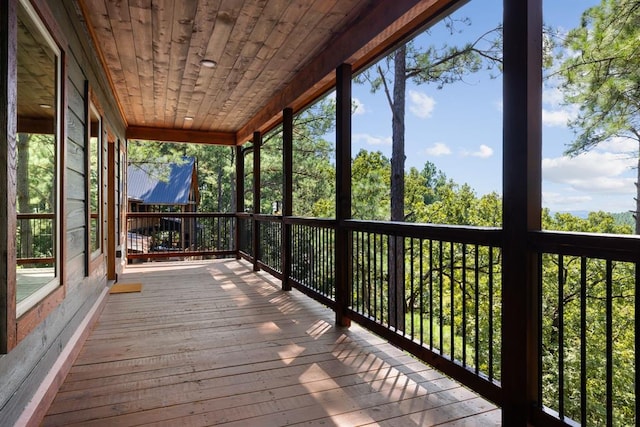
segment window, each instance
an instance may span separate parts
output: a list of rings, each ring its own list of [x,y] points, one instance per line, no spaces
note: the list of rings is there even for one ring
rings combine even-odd
[[[102,151],[103,137],[102,120],[98,110],[92,102],[89,107],[89,135],[87,147],[88,151],[88,168],[87,179],[88,190],[87,194],[88,220],[88,252],[90,255],[90,261],[96,259],[102,252],[102,202],[101,186],[102,180]]]
[[[61,273],[60,190],[61,175],[60,170],[61,155],[60,150],[61,110],[61,52],[28,1],[22,0],[18,6],[17,27],[17,170],[17,221],[16,244],[17,255],[16,276],[16,318],[21,316],[59,286]]]

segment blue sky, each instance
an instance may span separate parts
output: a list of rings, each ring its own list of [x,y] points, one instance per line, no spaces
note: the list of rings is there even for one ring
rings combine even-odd
[[[407,90],[406,131],[406,166],[420,169],[428,159],[459,184],[467,183],[480,195],[494,191],[501,194],[502,182],[502,81],[500,77],[492,79],[486,72],[467,76],[464,81],[438,89],[433,85],[415,85],[409,82]],[[566,126],[567,120],[575,114],[575,107],[562,106],[560,92],[548,81],[543,91],[543,205],[553,211],[602,210],[613,212],[627,211],[634,207],[635,155],[628,154],[638,148],[622,141],[604,144],[588,153],[574,158],[563,156],[566,145],[573,140],[573,131]],[[379,150],[391,157],[391,115],[384,93],[371,94],[368,85],[353,84],[353,95],[358,106],[353,118],[353,155],[363,148],[371,151]],[[502,0],[474,0],[458,10],[455,15],[471,18],[471,26],[464,27],[463,34],[452,36],[434,26],[430,35],[420,35],[415,42],[419,46],[438,45],[460,41],[469,41],[500,23],[502,18]],[[544,5],[544,19],[546,24],[567,29],[577,26],[582,11],[599,2],[595,0],[547,0]]]

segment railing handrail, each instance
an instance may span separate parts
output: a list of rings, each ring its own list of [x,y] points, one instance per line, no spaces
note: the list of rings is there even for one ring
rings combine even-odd
[[[283,217],[281,215],[265,214],[251,214],[252,217],[259,221],[266,222],[281,222]]]
[[[603,234],[579,232],[545,231],[530,231],[529,236],[531,248],[540,253],[551,253],[574,256],[582,256],[594,258],[607,258],[615,261],[640,262],[640,235]]]
[[[314,226],[324,228],[335,228],[337,224],[336,220],[332,218],[322,218],[306,217],[290,216],[283,219],[285,224],[300,225]]]
[[[387,221],[369,221],[352,219],[342,221],[341,225],[351,231],[359,231],[389,234],[405,237],[423,239],[443,240],[461,243],[476,244],[494,246],[501,246],[502,242],[502,229],[497,227],[464,226],[421,223],[407,223]]]
[[[210,217],[235,217],[237,213],[221,212],[127,212],[126,215],[131,218],[150,218],[173,217],[195,218]]]
[[[56,214],[52,213],[17,213],[17,219],[22,219],[26,220],[31,219],[54,219]]]

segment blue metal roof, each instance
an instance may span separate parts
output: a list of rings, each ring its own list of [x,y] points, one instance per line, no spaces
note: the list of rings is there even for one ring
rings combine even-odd
[[[128,198],[139,200],[144,204],[173,205],[185,205],[190,203],[189,196],[195,164],[195,157],[183,157],[184,163],[180,164],[172,163],[168,164],[150,163],[128,165]]]

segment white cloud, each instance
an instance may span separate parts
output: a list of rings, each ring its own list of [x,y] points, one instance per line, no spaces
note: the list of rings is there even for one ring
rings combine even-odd
[[[636,164],[637,160],[625,154],[606,152],[590,151],[572,158],[567,156],[543,159],[542,166],[543,179],[553,183],[569,185],[571,189],[592,193],[606,193],[633,194],[634,186],[634,178],[621,176]]]
[[[555,86],[556,87],[548,87],[543,90],[542,99],[543,103],[552,107],[555,108],[559,107],[563,101],[563,94],[559,87]]]
[[[568,207],[578,206],[583,203],[592,201],[592,197],[587,195],[573,196],[569,196],[558,193],[552,192],[546,192],[542,191],[542,201],[543,205],[548,206],[561,206]]]
[[[424,93],[412,90],[409,90],[409,110],[419,118],[427,118],[431,117],[433,111],[435,106],[435,100]]]
[[[570,110],[572,109],[560,109],[554,110],[542,109],[542,121],[543,125],[553,127],[566,127],[569,121],[575,117],[575,113]]]
[[[452,152],[450,148],[445,144],[440,142],[437,142],[432,146],[426,149],[425,152],[428,155],[437,157],[439,156],[450,155]]]
[[[353,113],[353,115],[363,115],[369,111],[365,108],[365,106],[359,99],[354,97],[353,99],[352,97],[352,103],[354,108]]]
[[[560,84],[559,79],[553,79],[547,83],[550,84],[543,90],[542,97],[543,108],[542,113],[542,119],[543,125],[551,127],[567,127],[569,121],[575,119],[578,113],[578,107],[575,105],[564,105],[564,96],[558,85]]]
[[[353,134],[352,137],[353,142],[362,142],[368,145],[372,145],[376,146],[381,145],[392,145],[392,137],[379,137],[367,134],[357,133],[359,134]]]
[[[613,153],[623,153],[633,157],[637,158],[638,154],[638,142],[630,138],[616,137],[617,138],[612,138],[599,144],[597,148],[602,151],[607,151]]]
[[[462,155],[465,156],[469,156],[481,158],[488,158],[492,156],[494,152],[492,148],[482,143],[477,151],[470,152],[468,151],[462,151]]]

